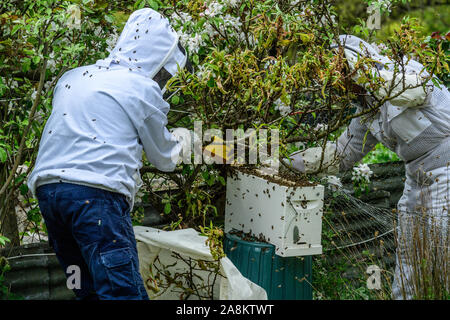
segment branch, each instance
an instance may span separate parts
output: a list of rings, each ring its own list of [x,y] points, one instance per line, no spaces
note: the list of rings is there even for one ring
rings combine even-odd
[[[0,190],[0,196],[4,194],[8,186],[13,179],[21,160],[23,151],[24,151],[26,139],[28,135],[30,129],[34,121],[29,121],[29,122],[24,131],[13,167],[6,181]],[[32,108],[30,112],[30,120],[34,117],[37,107],[40,101],[41,94],[45,79],[45,75],[47,67],[47,58],[44,58],[40,74],[40,78],[36,98],[34,101]],[[44,56],[46,55],[48,48],[45,42],[43,52]]]

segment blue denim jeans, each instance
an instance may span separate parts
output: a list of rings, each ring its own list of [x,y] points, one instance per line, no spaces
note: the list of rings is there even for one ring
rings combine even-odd
[[[66,272],[69,266],[78,266],[81,275],[80,288],[73,289],[78,299],[124,299],[143,300],[148,298],[139,270],[136,242],[131,221],[129,205],[124,195],[91,187],[66,183],[53,183],[40,186],[36,191],[39,204],[48,232],[50,244],[53,248],[61,265]],[[72,273],[65,273],[69,277]]]

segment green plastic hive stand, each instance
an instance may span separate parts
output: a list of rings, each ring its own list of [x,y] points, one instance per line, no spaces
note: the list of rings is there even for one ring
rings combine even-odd
[[[275,246],[271,244],[257,241],[246,241],[234,234],[228,232],[225,236],[224,249],[227,256],[245,277],[262,287],[266,290],[269,300],[312,300],[312,289],[311,285],[312,277],[312,260],[311,256],[294,257],[281,257],[275,254]]]

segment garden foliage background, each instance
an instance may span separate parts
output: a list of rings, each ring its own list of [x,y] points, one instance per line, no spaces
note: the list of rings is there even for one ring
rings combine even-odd
[[[182,73],[171,85],[171,91],[181,90],[170,99],[172,110],[169,114],[169,127],[186,127],[192,130],[194,121],[202,121],[204,129],[242,129],[255,128],[280,129],[280,153],[284,156],[295,150],[312,146],[324,146],[326,141],[335,139],[352,118],[361,115],[355,113],[354,101],[362,95],[352,78],[356,71],[364,74],[360,84],[377,91],[384,82],[366,70],[372,61],[362,58],[353,73],[349,72],[342,50],[337,53],[329,49],[339,34],[355,34],[370,42],[384,43],[379,48],[394,61],[413,58],[420,60],[431,74],[436,74],[447,86],[449,82],[448,54],[450,10],[446,1],[320,0],[305,1],[269,0],[264,1],[246,0],[147,0],[129,1],[77,0],[69,1],[47,0],[4,0],[0,7],[0,245],[17,245],[32,235],[45,235],[45,229],[36,199],[32,198],[26,186],[26,179],[34,163],[45,122],[51,112],[52,91],[60,76],[68,70],[107,57],[130,13],[139,8],[150,7],[168,17],[188,52],[194,67],[194,74]],[[137,203],[150,203],[160,214],[168,229],[194,227],[213,239],[210,243],[220,244],[226,173],[228,166],[212,164],[182,164],[172,173],[161,173],[146,162],[141,172],[145,184],[138,195]],[[382,10],[381,30],[368,30],[366,22],[369,15],[367,8],[370,2]],[[398,160],[395,155],[380,145],[362,161],[367,163]],[[144,207],[137,205],[132,215],[135,225],[142,221]],[[390,97],[378,101],[372,113]],[[155,192],[155,182],[165,192]]]

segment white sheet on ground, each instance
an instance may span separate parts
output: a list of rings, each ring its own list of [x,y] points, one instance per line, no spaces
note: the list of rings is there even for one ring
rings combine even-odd
[[[149,227],[137,226],[134,228],[135,236],[138,241],[137,245],[140,265],[140,271],[144,282],[152,278],[152,271],[154,276],[159,268],[168,271],[174,280],[179,275],[178,280],[183,279],[180,275],[188,270],[187,264],[174,256],[175,252],[186,259],[190,258],[194,260],[214,261],[209,248],[205,243],[206,238],[193,229],[185,229],[173,231],[165,231]],[[214,287],[213,299],[228,300],[267,300],[267,292],[261,287],[244,277],[234,265],[229,258],[225,257],[220,260],[220,273]],[[158,285],[162,290],[158,292],[150,289],[146,286],[150,299],[171,300],[178,300],[182,291],[173,284],[169,288],[168,290],[164,290],[165,285]],[[211,279],[214,274],[209,271],[200,270],[196,270],[193,279],[199,289],[204,283],[212,283]],[[168,279],[162,275],[161,279]],[[198,295],[192,294],[198,298]]]

